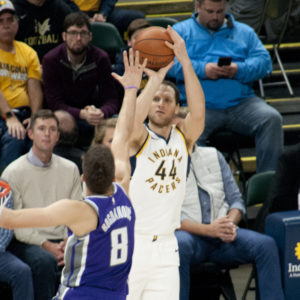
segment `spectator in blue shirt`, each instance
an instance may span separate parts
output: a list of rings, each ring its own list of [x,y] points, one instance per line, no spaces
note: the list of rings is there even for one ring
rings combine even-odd
[[[177,23],[173,27],[185,41],[187,50],[196,73],[201,82],[205,95],[206,108],[205,121],[205,128],[198,141],[199,145],[204,145],[208,137],[216,131],[226,129],[243,135],[255,137],[257,164],[257,171],[261,172],[276,169],[277,161],[283,149],[283,141],[282,118],[279,112],[255,94],[252,86],[254,82],[270,73],[272,69],[272,62],[269,54],[253,29],[247,25],[234,20],[233,16],[225,13],[226,0],[196,0],[196,11],[191,18]],[[186,98],[183,81],[183,75],[181,66],[176,59],[174,65],[167,75],[175,80],[181,94],[181,102],[186,106]],[[218,61],[220,57],[230,57],[233,61],[227,61],[228,65],[219,66]]]

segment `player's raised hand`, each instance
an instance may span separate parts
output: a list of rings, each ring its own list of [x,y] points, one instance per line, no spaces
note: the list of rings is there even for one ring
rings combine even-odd
[[[173,42],[173,44],[168,42],[169,41],[165,41],[165,43],[168,47],[172,49],[176,57],[181,64],[185,62],[185,61],[189,61],[189,57],[186,49],[185,42],[177,32],[169,25],[167,28],[167,31],[171,38]]]
[[[148,76],[151,81],[155,81],[155,80],[160,84],[164,79],[167,73],[172,66],[173,66],[174,62],[175,61],[171,61],[168,65],[162,68],[161,68],[157,71],[151,70],[153,69],[146,68],[145,71],[146,75]]]
[[[112,73],[112,76],[121,83],[124,88],[127,89],[131,88],[133,89],[137,89],[139,88],[144,70],[147,63],[147,59],[144,60],[142,64],[140,64],[139,59],[139,53],[137,50],[134,54],[132,47],[129,50],[129,59],[126,51],[123,52],[123,56],[125,71],[123,75],[124,76],[121,76],[115,73]]]

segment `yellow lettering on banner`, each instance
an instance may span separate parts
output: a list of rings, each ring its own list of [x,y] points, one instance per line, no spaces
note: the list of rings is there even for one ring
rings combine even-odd
[[[147,179],[146,182],[152,183],[154,180],[152,176],[151,178]]]

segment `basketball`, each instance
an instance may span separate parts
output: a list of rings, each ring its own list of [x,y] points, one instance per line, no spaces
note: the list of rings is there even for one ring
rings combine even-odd
[[[174,54],[173,50],[169,48],[165,45],[165,41],[170,41],[168,42],[173,43],[166,29],[162,27],[155,26],[151,26],[151,27],[141,30],[136,39],[134,43],[134,51],[138,50],[140,57],[141,64],[146,57],[148,60],[147,64],[147,68],[154,69],[152,70],[157,70],[169,64],[174,58]]]

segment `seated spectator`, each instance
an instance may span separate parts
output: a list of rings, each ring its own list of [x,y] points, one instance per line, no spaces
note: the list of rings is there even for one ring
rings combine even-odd
[[[207,261],[229,266],[239,264],[256,263],[260,299],[284,299],[281,283],[281,275],[278,251],[275,241],[270,237],[257,232],[236,227],[245,211],[244,202],[229,167],[221,153],[214,148],[195,146],[191,159],[190,171],[187,182],[186,191],[181,213],[181,228],[175,233],[178,241],[180,260],[180,300],[188,300],[190,284],[190,265]]]
[[[41,107],[42,103],[41,75],[40,64],[36,53],[32,48],[25,44],[14,39],[18,30],[18,20],[16,16],[14,7],[9,0],[0,1],[0,101],[0,109],[1,113],[0,120],[0,174],[7,165],[25,152],[29,141],[26,138],[26,129],[29,123],[30,114],[35,112]]]
[[[145,18],[145,15],[141,12],[133,10],[127,10],[114,8],[118,0],[74,0],[80,10],[86,12],[91,17],[93,22],[107,22],[111,23],[116,26],[119,31],[121,36],[125,39],[124,35],[129,25],[134,19],[141,18]]]
[[[95,134],[93,139],[92,144],[102,144],[110,148],[112,142],[115,129],[117,121],[117,118],[113,118],[105,120],[105,122],[95,127]]]
[[[115,81],[111,75],[111,65],[108,55],[102,50],[90,45],[91,37],[89,18],[82,12],[68,14],[64,22],[63,43],[45,55],[43,62],[43,70],[44,90],[45,96],[48,106],[51,110],[64,110],[68,112],[75,118],[79,132],[79,139],[78,144],[85,148],[89,146],[94,134],[94,126],[101,123],[104,118],[110,117],[119,112],[119,105],[115,85]]]
[[[78,129],[74,118],[71,114],[63,110],[59,110],[54,112],[59,121],[59,132],[60,134],[59,139],[54,149],[54,153],[72,161],[76,164],[79,170],[80,174],[82,173],[82,156],[85,152],[79,148],[75,146],[78,138]]]
[[[127,47],[123,49],[122,50],[118,55],[117,53],[116,61],[113,67],[113,71],[120,75],[124,74],[123,50],[128,50],[129,48],[134,46],[134,43],[137,36],[139,32],[143,29],[151,26],[149,22],[145,19],[144,18],[140,18],[132,21],[129,25],[127,29]]]
[[[14,194],[14,208],[17,209],[41,207],[47,206],[61,199],[68,199],[81,200],[82,189],[78,169],[74,163],[59,156],[53,154],[53,149],[59,138],[58,124],[58,120],[51,110],[39,110],[37,113],[33,114],[28,132],[29,137],[33,140],[33,145],[30,151],[13,162],[4,170],[2,177],[9,183]],[[15,229],[15,240],[12,241],[9,247],[9,251],[30,266],[32,272],[35,300],[50,300],[56,294],[59,271],[64,264],[65,239],[67,235],[66,227],[62,226],[56,226],[47,228],[37,228]]]
[[[129,48],[134,46],[134,42],[139,32],[143,29],[151,26],[147,20],[143,18],[139,18],[134,20],[129,24],[129,25],[127,29],[127,47],[123,49],[116,55],[116,59],[114,64],[113,65],[113,72],[118,73],[116,74],[122,75],[124,72],[123,50],[128,50]],[[143,77],[141,82],[140,89],[143,89],[146,85],[147,81],[147,77],[146,73],[143,73]],[[118,91],[119,99],[123,99],[123,87],[120,85],[116,85]]]
[[[30,300],[34,300],[33,290],[32,275],[29,266],[24,263],[9,251],[7,248],[13,236],[13,231],[8,229],[0,228],[0,281],[7,283],[11,287],[12,291],[12,295],[14,300],[23,300],[25,299]],[[9,208],[13,208],[13,196],[9,186],[7,182],[0,178],[0,190],[1,196],[7,193],[8,200],[5,206]]]
[[[50,50],[59,45],[62,41],[63,23],[65,16],[72,12],[71,8],[61,0],[14,0],[17,16],[19,17],[20,27],[16,39],[24,42],[33,48],[38,54],[40,61],[42,61],[43,56]]]
[[[270,73],[272,69],[272,63],[269,54],[252,28],[245,24],[235,21],[233,16],[225,14],[226,0],[196,0],[196,11],[190,19],[176,23],[173,27],[182,37],[186,41],[187,50],[204,90],[206,101],[205,129],[198,142],[201,145],[205,145],[207,139],[212,133],[221,129],[227,129],[245,135],[255,137],[256,146],[257,168],[258,172],[276,169],[278,158],[283,149],[282,117],[278,111],[270,106],[262,99],[256,96],[252,87],[253,82]],[[183,81],[183,73],[179,62],[175,59],[175,64],[167,75],[176,80],[176,83],[180,90],[182,103],[186,104],[186,98]],[[232,62],[226,66],[218,66],[218,59],[223,56],[232,58]]]
[[[256,226],[258,227],[259,231],[264,232],[265,219],[268,214],[281,211],[300,210],[300,202],[299,198],[300,186],[300,143],[299,143],[286,149],[279,158],[277,167],[273,182],[272,182],[268,199],[263,205],[262,209],[260,210],[256,219]]]

